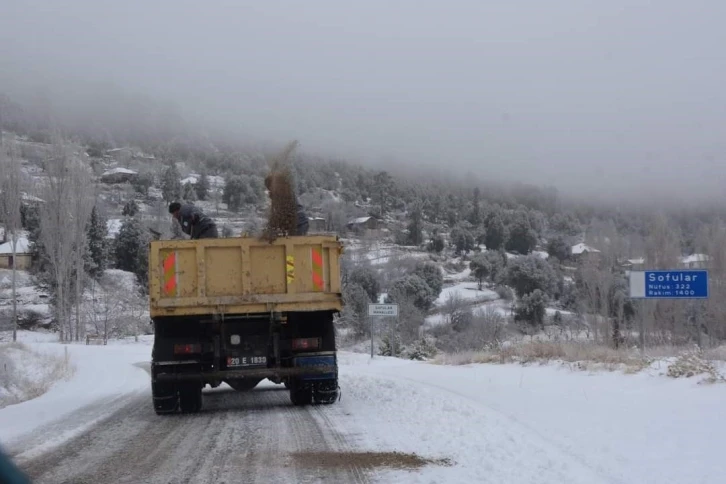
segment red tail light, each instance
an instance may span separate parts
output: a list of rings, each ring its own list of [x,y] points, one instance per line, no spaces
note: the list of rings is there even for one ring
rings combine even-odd
[[[201,344],[174,344],[174,354],[183,354],[181,355],[190,354],[201,353]]]
[[[297,350],[318,349],[320,346],[320,338],[301,338],[297,339],[292,339],[292,346],[293,350]]]

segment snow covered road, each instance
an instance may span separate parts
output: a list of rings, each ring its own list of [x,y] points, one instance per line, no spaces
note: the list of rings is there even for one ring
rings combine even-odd
[[[342,400],[332,406],[293,407],[283,386],[264,382],[251,392],[235,393],[228,386],[206,390],[201,414],[157,417],[153,412],[145,367],[148,361],[148,345],[99,347],[70,346],[79,369],[73,380],[57,384],[49,393],[37,399],[0,410],[0,442],[37,483],[127,483],[348,482],[445,483],[707,483],[726,482],[726,471],[718,455],[726,440],[726,423],[722,417],[726,385],[698,386],[693,379],[675,380],[647,374],[632,375],[574,372],[550,366],[482,365],[450,367],[349,353],[340,353]],[[96,387],[71,397],[84,386],[81,376]],[[33,420],[39,415],[38,424],[12,423],[17,419]],[[70,400],[83,403],[73,409]],[[426,459],[420,466],[414,458]]]

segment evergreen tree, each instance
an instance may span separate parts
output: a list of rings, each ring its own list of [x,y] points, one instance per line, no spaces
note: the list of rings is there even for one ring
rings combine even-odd
[[[179,200],[182,194],[181,176],[175,164],[171,163],[164,172],[162,179],[162,194],[164,199],[168,202]]]
[[[488,250],[498,250],[504,246],[507,236],[505,227],[502,216],[499,210],[496,210],[490,214],[486,221],[486,229],[484,238],[484,242]]]
[[[240,176],[232,176],[226,180],[226,182],[223,193],[223,202],[227,204],[229,210],[235,212],[239,211],[245,199],[247,188],[244,179]]]
[[[197,199],[197,194],[194,187],[191,183],[187,183],[183,185],[182,194],[182,200],[189,202],[195,202]]]
[[[520,211],[515,214],[515,217],[509,228],[509,237],[505,244],[505,248],[509,251],[525,255],[529,253],[535,248],[537,241],[537,233],[533,230],[526,212]]]
[[[209,193],[209,180],[206,172],[202,172],[202,173],[195,187],[195,189],[198,200],[204,201],[208,199]]]
[[[473,207],[468,220],[474,227],[478,227],[482,222],[481,210],[480,205],[480,190],[477,186],[474,190]]]
[[[411,212],[411,219],[408,228],[408,243],[417,246],[423,243],[423,236],[422,234],[423,226],[421,203],[415,202]]]
[[[150,240],[150,236],[147,230],[143,226],[140,220],[135,217],[127,217],[123,222],[116,240],[114,250],[115,262],[116,268],[134,273],[141,287],[146,289],[148,276],[148,244]]]
[[[88,249],[86,253],[86,272],[95,279],[99,279],[102,275],[107,266],[108,258],[108,247],[107,238],[108,230],[106,221],[100,214],[96,206],[94,206],[87,229]]]
[[[132,199],[126,202],[122,210],[122,216],[132,217],[136,215],[140,210],[136,201]]]

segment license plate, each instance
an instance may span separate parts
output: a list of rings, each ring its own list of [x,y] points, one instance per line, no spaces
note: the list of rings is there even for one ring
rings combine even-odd
[[[264,356],[241,356],[237,357],[227,357],[227,367],[254,366],[263,366],[267,365],[267,358]]]

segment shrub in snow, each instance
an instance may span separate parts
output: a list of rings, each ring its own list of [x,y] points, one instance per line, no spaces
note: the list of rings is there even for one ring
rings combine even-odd
[[[432,262],[419,262],[414,269],[414,274],[422,278],[433,291],[434,296],[436,298],[440,295],[443,288],[443,275],[438,265]]]
[[[402,351],[402,347],[400,342],[400,338],[394,334],[388,333],[383,336],[380,343],[379,348],[379,356],[396,356],[401,355]]]
[[[500,298],[506,301],[510,301],[514,299],[514,295],[513,291],[509,287],[502,285],[495,287],[495,292],[497,293]]]
[[[404,349],[403,354],[407,359],[424,361],[435,357],[438,352],[432,337],[423,337],[412,344],[411,346]]]
[[[724,377],[720,375],[712,363],[705,359],[703,353],[697,348],[679,356],[673,363],[668,366],[667,376],[674,378],[684,377],[689,378],[699,374],[708,374],[711,381],[726,381]]]
[[[515,321],[522,321],[534,326],[543,327],[548,299],[546,294],[537,288],[531,293],[524,296],[518,301],[515,311]]]

